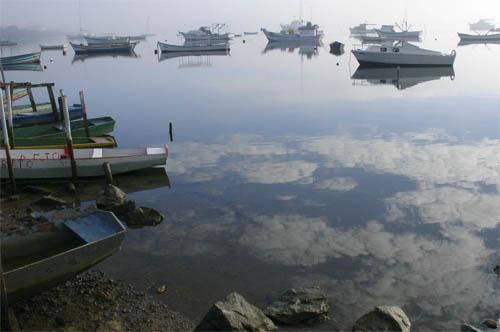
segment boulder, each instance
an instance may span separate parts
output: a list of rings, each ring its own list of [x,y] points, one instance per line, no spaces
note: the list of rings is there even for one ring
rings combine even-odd
[[[481,325],[486,327],[490,329],[497,329],[499,324],[499,320],[491,319],[484,319],[481,323]]]
[[[273,331],[278,329],[269,318],[267,318],[261,310],[247,302],[240,294],[233,292],[226,297],[223,301],[219,301],[215,303],[195,329],[195,331],[268,331]]]
[[[497,275],[500,275],[500,265],[496,265],[493,270]]]
[[[119,218],[126,222],[129,227],[154,226],[158,225],[162,222],[164,218],[163,214],[151,208],[145,207],[137,207],[134,201],[128,200],[122,204],[113,206],[109,209],[118,215]]]
[[[302,324],[303,323],[310,324],[322,321],[329,318],[328,317],[329,306],[327,297],[319,286],[310,286],[312,287],[294,288],[289,290],[284,293],[279,300],[272,303],[266,308],[265,313],[269,317],[275,322],[290,325]]]
[[[462,332],[483,332],[482,330],[473,326],[469,324],[464,324],[466,323],[462,324],[461,323],[460,330]]]
[[[371,311],[360,318],[356,321],[352,329],[353,332],[384,331],[410,332],[411,323],[408,317],[400,307],[394,306],[377,306]]]
[[[44,209],[51,209],[64,206],[68,204],[65,200],[55,197],[51,195],[46,195],[34,202],[34,204],[39,206]]]
[[[108,209],[116,205],[124,204],[126,194],[118,187],[111,184],[106,184],[104,191],[96,201],[97,207],[103,209]]]

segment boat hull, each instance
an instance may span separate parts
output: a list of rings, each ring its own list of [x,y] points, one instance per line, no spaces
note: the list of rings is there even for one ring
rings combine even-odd
[[[307,42],[319,43],[323,35],[303,36],[298,34],[278,33],[265,30],[267,29],[262,29],[262,30],[269,42],[298,42],[302,41]]]
[[[214,34],[208,35],[196,34],[192,34],[181,32],[180,31],[180,35],[187,41],[211,41],[209,42],[218,41],[226,41],[230,40],[230,37],[228,33],[224,34]]]
[[[114,44],[117,43],[119,44],[124,43],[128,43],[131,39],[128,37],[94,37],[88,36],[84,38],[86,40],[88,45]]]
[[[65,45],[61,44],[62,45],[40,45],[41,50],[61,50],[65,49]]]
[[[158,43],[158,47],[161,52],[199,52],[222,51],[229,51],[230,47],[228,43],[214,44],[209,44],[205,45],[201,44],[197,45],[196,44],[188,45],[175,45],[159,42]]]
[[[132,53],[134,49],[138,42],[132,42],[128,43],[120,43],[112,44],[107,43],[105,44],[93,44],[87,45],[70,43],[72,47],[76,54],[85,53],[119,53],[128,52]]]
[[[24,64],[39,63],[40,61],[41,52],[34,52],[36,53],[31,53],[13,56],[4,57],[0,57],[0,64],[3,65],[9,65]]]
[[[30,111],[25,113],[21,112],[14,112],[13,119],[14,127],[22,127],[35,125],[40,124],[45,124],[49,123],[56,122],[56,115],[52,111],[50,107],[48,110],[41,110],[37,112],[32,112]],[[68,111],[71,121],[82,117],[83,113],[82,106],[78,104],[75,104],[69,107]]]
[[[380,37],[393,38],[420,38],[421,32],[422,31],[404,31],[400,32],[384,31],[379,29],[375,29],[375,31]]]
[[[119,174],[152,167],[157,166],[165,165],[168,154],[168,149],[165,147],[161,148],[127,149],[77,149],[74,151],[77,168],[78,177],[99,177],[104,176],[102,164],[106,162],[110,164],[113,174]],[[14,175],[16,179],[38,179],[61,178],[71,178],[71,163],[69,158],[63,149],[34,149],[30,150],[12,149],[11,154]],[[8,172],[5,152],[0,150],[1,172],[1,178],[4,179],[8,178]]]
[[[462,41],[500,41],[500,33],[496,34],[479,35],[475,35],[460,33],[458,33],[458,35]]]
[[[351,51],[361,66],[385,66],[383,67],[394,66],[424,67],[435,66],[452,66],[455,59],[455,55],[418,55],[399,53],[382,53],[368,52],[361,50],[352,50]]]

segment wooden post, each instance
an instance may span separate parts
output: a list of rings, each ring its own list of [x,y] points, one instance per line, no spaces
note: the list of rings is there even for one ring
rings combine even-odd
[[[11,90],[10,86],[6,88],[7,108],[7,115],[9,131],[10,138],[10,142],[12,147],[15,148],[15,142],[14,127],[13,118],[12,105]]]
[[[90,137],[90,133],[89,128],[86,105],[85,103],[84,96],[84,92],[82,91],[79,92],[80,97],[80,101],[82,108],[83,119],[84,123],[85,131],[87,137]]]
[[[170,140],[172,143],[173,139],[173,127],[172,122],[169,122],[169,134]]]
[[[65,126],[67,141],[67,145],[69,149],[69,153],[70,157],[72,174],[73,183],[78,187],[78,179],[76,161],[75,161],[73,145],[71,128],[69,115],[67,103],[67,98],[64,94],[64,92],[61,88],[60,92],[62,104]]]
[[[60,115],[59,115],[57,106],[56,102],[52,85],[48,85],[47,88],[48,93],[51,105],[52,110],[54,114],[56,122],[59,122],[61,119]]]
[[[105,175],[107,185],[108,184],[114,184],[113,176],[112,173],[111,168],[109,162],[104,162],[102,166],[103,166],[104,175]]]
[[[37,108],[36,105],[32,91],[31,84],[28,84],[27,86],[27,90],[30,102],[33,112],[37,112]]]
[[[0,112],[4,145],[7,161],[7,167],[8,169],[12,193],[15,193],[16,189],[15,177],[14,176],[12,160],[11,158],[7,124],[5,114],[3,97],[4,96],[0,88]]]
[[[63,107],[62,98],[60,97],[58,97],[58,102],[59,106],[60,116],[59,118],[63,121],[64,121]]]

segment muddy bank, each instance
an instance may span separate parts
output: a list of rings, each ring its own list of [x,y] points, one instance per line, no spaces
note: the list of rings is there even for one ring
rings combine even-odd
[[[123,282],[111,279],[101,272],[95,271],[88,271],[57,287],[39,294],[27,300],[13,304],[13,309],[22,330],[35,331],[46,330],[68,331],[185,331],[194,329],[194,323],[177,312],[169,309],[167,305],[157,302],[150,296],[134,290],[132,286]]]

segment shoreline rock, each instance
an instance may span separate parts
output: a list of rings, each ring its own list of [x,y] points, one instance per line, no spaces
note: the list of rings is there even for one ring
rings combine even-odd
[[[356,321],[352,329],[353,332],[385,331],[404,332],[410,332],[411,323],[408,317],[400,307],[394,306],[378,306],[364,315]]]

